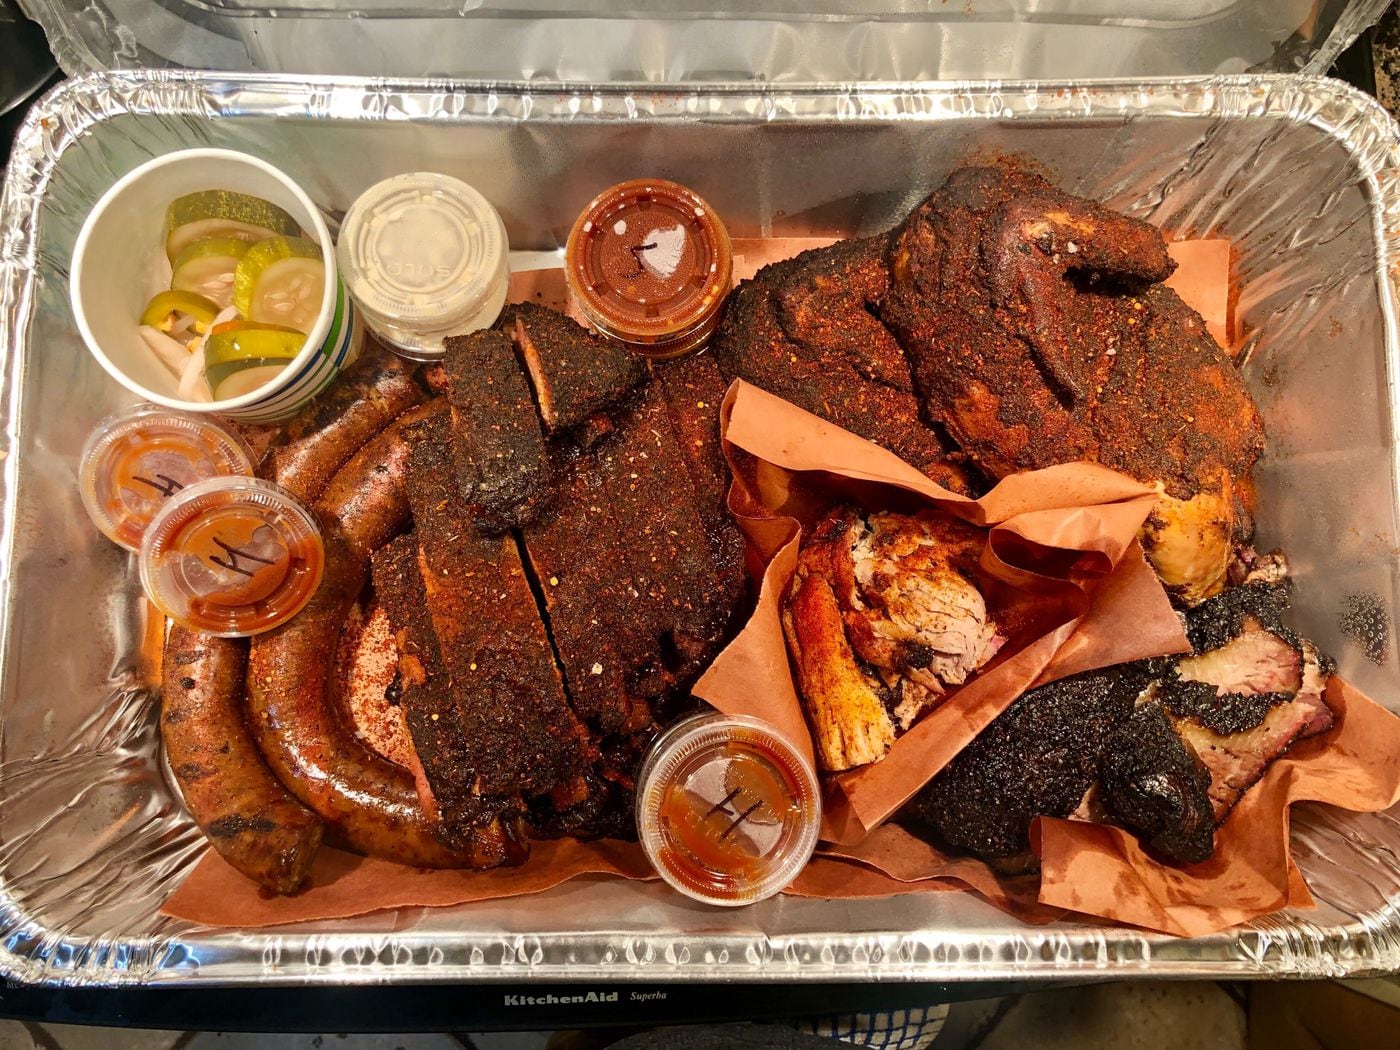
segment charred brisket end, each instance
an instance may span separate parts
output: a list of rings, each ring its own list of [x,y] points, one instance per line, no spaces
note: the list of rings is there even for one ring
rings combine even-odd
[[[530,386],[517,361],[510,340],[499,332],[489,330],[446,339],[445,364],[449,382],[448,397],[451,421],[451,462],[444,465],[455,474],[462,499],[466,503],[471,524],[487,533],[498,533],[533,520],[550,496],[551,466]]]
[[[586,763],[586,736],[567,704],[563,682],[513,536],[482,537],[461,514],[451,474],[444,420],[439,419],[428,435],[414,446],[407,475],[407,489],[417,530],[425,601],[454,699],[459,705],[478,793],[491,795],[547,793],[577,775]]]
[[[564,314],[529,302],[507,306],[496,326],[511,338],[533,385],[541,419],[549,433],[570,429],[622,398],[646,378],[645,361],[617,343],[600,338]]]
[[[1160,706],[1149,700],[1109,740],[1100,765],[1101,800],[1111,817],[1139,834],[1148,848],[1176,863],[1199,863],[1213,854],[1215,820],[1210,794],[1211,776],[1196,754],[1185,744]]]
[[[1096,776],[1099,757],[1116,729],[1132,716],[1134,701],[1146,683],[1148,668],[1141,662],[1076,675],[1027,692],[990,725],[900,811],[898,821],[914,833],[986,859],[1019,857],[1029,849],[1029,825],[1037,815],[1066,816],[1075,810]]]
[[[405,718],[431,798],[424,799],[424,809],[435,817],[435,836],[453,849],[470,849],[477,829],[502,815],[509,817],[523,805],[518,798],[487,798],[474,793],[475,772],[462,713],[450,696],[450,683],[442,668],[437,642],[426,607],[424,587],[420,576],[418,538],[411,533],[400,536],[372,556],[372,581],[378,601],[390,620],[399,653],[399,672],[396,677]]]

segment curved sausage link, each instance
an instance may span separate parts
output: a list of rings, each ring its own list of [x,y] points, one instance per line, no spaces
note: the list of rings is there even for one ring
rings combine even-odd
[[[166,754],[188,809],[209,841],[232,867],[271,891],[281,894],[293,893],[303,881],[318,850],[324,829],[321,820],[292,796],[273,775],[248,730],[242,704],[247,647],[243,640],[218,638],[172,625],[165,643],[162,668],[163,687],[160,726]]]
[[[405,411],[423,402],[427,396],[415,377],[414,366],[376,346],[369,346],[362,357],[325,393],[318,397],[285,427],[281,444],[271,449],[264,460],[262,473],[307,502],[316,502],[339,469],[362,447]]]
[[[333,531],[327,540],[325,573],[319,589],[308,605],[290,622],[252,639],[247,675],[250,724],[255,738],[273,771],[283,784],[354,848],[364,853],[417,866],[438,867],[462,866],[468,861],[441,846],[433,837],[411,774],[373,752],[355,737],[339,715],[333,691],[333,663],[345,621],[366,580],[366,560],[352,551],[342,536]]]
[[[445,399],[438,397],[424,405],[409,410],[357,452],[334,477],[316,506],[323,521],[338,522],[340,531],[353,552],[364,559],[399,533],[409,517],[409,508],[404,485],[404,475],[411,446],[406,431],[413,425],[446,411]]]

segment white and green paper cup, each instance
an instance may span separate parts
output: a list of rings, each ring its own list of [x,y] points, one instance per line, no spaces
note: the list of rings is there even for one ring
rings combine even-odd
[[[71,267],[71,303],[78,327],[92,355],[117,382],[146,401],[187,412],[214,413],[253,423],[270,423],[288,419],[329,384],[358,355],[364,339],[363,327],[339,277],[333,241],[322,217],[303,190],[281,171],[256,157],[225,149],[192,149],[166,154],[135,169],[110,188],[90,213],[77,239]],[[240,396],[205,402],[181,399],[176,380],[148,348],[138,329],[138,320],[148,300],[157,292],[165,249],[165,219],[168,206],[179,197],[210,190],[225,190],[260,197],[288,213],[320,248],[327,278],[320,311],[299,354],[269,382]]]

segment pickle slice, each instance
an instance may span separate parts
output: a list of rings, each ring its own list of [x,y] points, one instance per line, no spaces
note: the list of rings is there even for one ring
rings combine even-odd
[[[248,242],[230,237],[216,237],[197,241],[187,246],[174,260],[171,284],[173,290],[193,292],[212,301],[222,310],[232,304],[236,271],[240,261],[250,249]]]
[[[319,315],[325,287],[325,270],[321,249],[314,242],[298,237],[274,237],[252,246],[239,262],[234,278],[233,303],[242,317],[253,322],[288,326],[304,333],[309,332]]]
[[[272,380],[288,365],[285,361],[280,363],[254,365],[231,374],[213,389],[213,396],[215,400],[221,401],[240,396],[260,388]]]
[[[153,297],[140,318],[140,325],[153,327],[163,332],[170,332],[174,326],[177,315],[186,315],[193,319],[195,332],[200,333],[207,331],[220,309],[218,304],[203,296],[193,292],[172,290],[159,293]]]
[[[204,374],[215,399],[222,400],[245,393],[262,385],[275,373],[295,358],[305,344],[305,335],[289,328],[240,322],[233,322],[210,334],[204,346]],[[256,374],[244,377],[244,372]]]
[[[229,237],[251,243],[279,235],[296,235],[300,230],[294,219],[282,209],[258,197],[226,190],[210,190],[190,194],[175,200],[168,207],[166,219],[167,255],[173,260],[188,246],[198,240],[220,237]]]

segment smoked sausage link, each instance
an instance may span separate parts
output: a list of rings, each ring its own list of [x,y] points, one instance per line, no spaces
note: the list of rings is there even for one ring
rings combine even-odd
[[[165,643],[162,668],[163,687],[160,726],[166,755],[187,807],[208,840],[230,865],[268,890],[289,895],[303,883],[322,839],[323,822],[289,794],[270,770],[248,729],[243,704],[247,643],[240,639],[216,638],[172,624]]]

